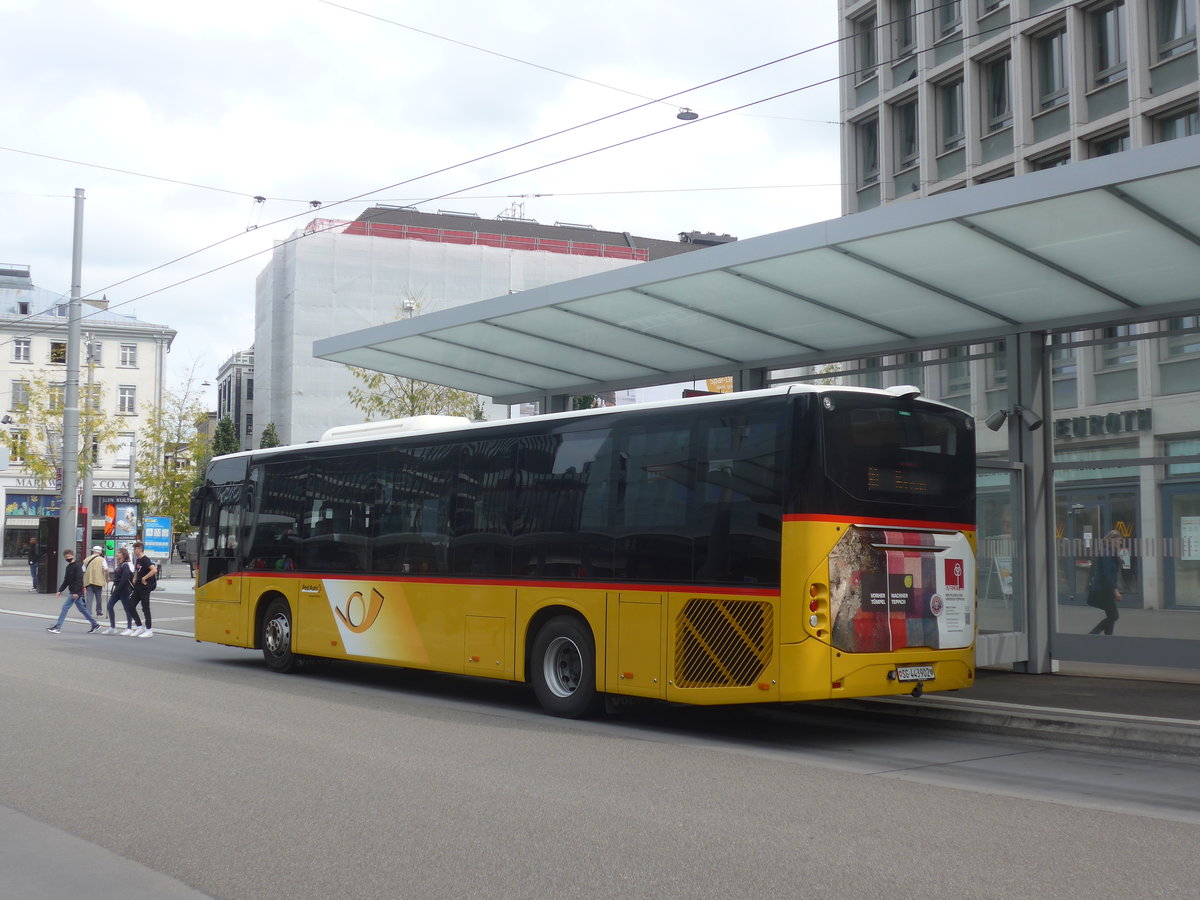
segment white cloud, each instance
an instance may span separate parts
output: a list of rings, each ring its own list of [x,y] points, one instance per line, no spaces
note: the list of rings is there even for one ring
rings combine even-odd
[[[108,291],[109,301],[179,331],[172,368],[181,372],[198,360],[203,378],[253,339],[254,282],[271,246],[315,215],[352,219],[370,200],[312,211],[304,200],[332,201],[383,187],[638,104],[638,98],[315,2],[220,0],[187,6],[142,0],[0,2],[11,38],[0,66],[6,89],[6,147],[224,189],[224,193],[0,150],[0,207],[9,226],[0,245],[0,260],[31,265],[38,285],[65,293],[70,285],[72,190],[86,189],[84,291]],[[750,236],[837,215],[838,154],[836,86],[800,91],[739,113],[718,112],[835,75],[836,51],[827,48],[519,150],[374,195],[391,202],[410,202],[458,191],[427,206],[495,215],[523,194],[554,194],[524,199],[526,215],[544,222],[581,222],[663,239],[692,228]],[[464,0],[437,5],[350,0],[345,5],[467,43],[654,98],[828,42],[837,30],[833,3],[696,0],[686,5],[613,2],[605,6]],[[678,124],[678,106],[690,106],[703,117],[690,126],[482,188],[474,185]],[[140,279],[112,285],[225,238],[220,246]],[[256,253],[251,259],[166,290],[159,289]],[[827,185],[753,190],[698,190],[762,185]]]

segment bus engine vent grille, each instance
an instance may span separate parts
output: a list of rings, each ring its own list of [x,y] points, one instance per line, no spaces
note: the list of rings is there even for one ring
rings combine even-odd
[[[685,604],[677,622],[674,683],[680,688],[749,686],[754,684],[771,659],[773,642],[773,617],[771,604],[763,601],[692,598]]]

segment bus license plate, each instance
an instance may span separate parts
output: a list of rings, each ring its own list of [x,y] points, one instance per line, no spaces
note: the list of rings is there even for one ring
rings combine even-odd
[[[934,680],[934,667],[931,665],[920,665],[918,666],[900,666],[896,668],[898,682],[925,682]]]

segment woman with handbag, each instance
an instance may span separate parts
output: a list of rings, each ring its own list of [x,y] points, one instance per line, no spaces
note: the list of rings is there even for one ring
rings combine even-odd
[[[1119,553],[1121,534],[1113,529],[1105,537],[1099,550],[1103,551],[1103,555],[1098,555],[1094,558],[1086,603],[1105,612],[1105,617],[1088,633],[1112,635],[1115,624],[1119,618],[1118,604],[1123,598],[1118,587],[1118,578],[1121,566]]]

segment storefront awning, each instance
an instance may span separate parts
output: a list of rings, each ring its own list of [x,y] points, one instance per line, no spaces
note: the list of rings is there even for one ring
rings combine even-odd
[[[933,346],[983,341],[1020,331],[1085,327],[1200,311],[1200,135],[858,214],[440,311],[314,342],[316,357],[476,392],[502,403],[698,379],[746,369],[791,367]]]

